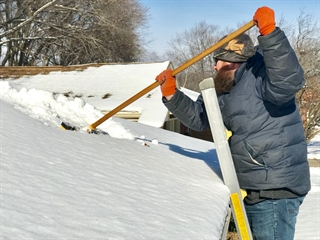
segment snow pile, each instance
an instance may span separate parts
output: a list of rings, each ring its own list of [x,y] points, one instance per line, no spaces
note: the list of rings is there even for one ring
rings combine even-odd
[[[45,125],[53,127],[60,127],[62,122],[68,123],[70,125],[84,128],[101,118],[103,115],[100,111],[80,98],[69,99],[62,94],[54,94],[50,92],[41,90],[31,89],[29,90],[24,87],[19,91],[11,87],[9,82],[2,81],[0,84],[0,89],[1,99],[9,102],[13,102],[15,107],[31,117],[42,121]],[[112,137],[134,139],[134,136],[126,129],[120,125],[120,124],[110,120],[103,123],[98,128],[109,133]]]

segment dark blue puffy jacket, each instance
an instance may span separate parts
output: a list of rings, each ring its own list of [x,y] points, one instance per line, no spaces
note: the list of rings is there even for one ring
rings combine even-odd
[[[283,31],[278,28],[267,36],[258,36],[259,46],[255,55],[242,64],[235,74],[235,85],[230,92],[218,97],[224,124],[233,134],[229,141],[231,151],[239,182],[241,188],[255,190],[288,189],[299,195],[305,195],[310,189],[310,176],[307,158],[307,148],[301,119],[295,99],[295,93],[304,86],[304,73]],[[198,131],[210,129],[201,94],[195,103],[178,89],[172,99],[164,102],[168,109],[183,123],[187,126]]]

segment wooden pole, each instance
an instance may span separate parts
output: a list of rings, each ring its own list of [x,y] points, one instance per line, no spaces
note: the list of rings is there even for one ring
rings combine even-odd
[[[224,38],[220,41],[191,59],[172,71],[173,76],[174,76],[181,72],[195,63],[202,59],[216,50],[221,47],[228,42],[245,32],[251,28],[255,25],[254,21],[252,20],[237,30],[231,33]],[[108,113],[95,122],[88,127],[92,130],[93,130],[102,123],[130,104],[138,99],[155,88],[161,84],[157,81],[156,81],[133,96],[124,102]]]

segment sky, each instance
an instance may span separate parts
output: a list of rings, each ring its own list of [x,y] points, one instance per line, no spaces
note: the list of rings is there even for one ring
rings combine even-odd
[[[251,21],[255,12],[259,7],[266,6],[272,8],[275,12],[276,22],[282,17],[289,22],[296,24],[296,20],[300,14],[302,8],[306,14],[312,14],[315,20],[317,19],[320,25],[320,0],[285,0],[263,1],[250,0],[242,1],[232,0],[234,1],[200,0],[138,0],[141,4],[149,9],[149,34],[150,40],[154,40],[148,46],[150,50],[158,53],[163,54],[168,47],[167,44],[170,38],[174,37],[177,33],[181,33],[185,30],[188,30],[193,27],[199,22],[204,21],[208,24],[213,24],[221,27],[221,29],[228,28],[237,29],[239,25]]]
[[[19,81],[15,80],[0,81],[0,104],[1,108],[0,129],[1,178],[0,193],[0,239],[179,239],[219,239],[229,202],[229,191],[223,183],[213,143],[193,138],[144,124],[112,117],[98,127],[101,134],[89,134],[85,131],[87,126],[98,119],[103,115],[97,107],[80,98],[68,97],[61,94],[70,90],[70,86],[74,87],[73,92],[88,96],[94,88],[91,81],[84,81],[77,85],[73,84],[79,79],[79,72],[70,72],[62,83],[57,81],[63,73],[46,74],[45,81],[40,81],[41,75],[36,78],[26,77]],[[320,167],[311,169],[312,188],[301,207],[296,226],[296,240],[320,239],[320,183]],[[319,157],[320,135],[309,144],[308,151],[309,157]],[[71,123],[79,127],[80,131],[67,131],[60,128],[62,122]],[[48,86],[52,82],[59,86],[60,92],[49,91]],[[95,78],[96,68],[90,68],[83,72]],[[117,70],[126,73],[133,65],[123,65]],[[145,69],[144,73],[154,75],[158,70],[151,67]],[[112,83],[115,79],[108,78],[108,74],[100,80]],[[105,87],[105,83],[95,81],[95,88]],[[33,88],[24,87],[33,83]],[[98,105],[98,96],[94,103]]]

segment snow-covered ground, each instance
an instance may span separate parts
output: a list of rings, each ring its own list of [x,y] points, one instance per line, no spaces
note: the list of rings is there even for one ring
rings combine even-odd
[[[308,159],[316,159],[320,160],[320,134],[317,135],[309,142],[308,147]]]
[[[229,202],[229,190],[223,185],[213,143],[192,138],[157,128],[112,117],[98,127],[109,134],[89,134],[82,129],[76,132],[62,130],[60,126],[62,122],[85,127],[99,119],[103,115],[97,108],[81,99],[71,99],[62,95],[42,90],[46,82],[39,81],[38,86],[32,89],[25,88],[22,80],[18,89],[11,86],[13,82],[0,81],[1,113],[1,166],[0,239],[219,239]],[[298,218],[295,240],[320,239],[320,168],[311,168],[312,188],[301,208]],[[319,154],[318,139],[309,146],[309,154]],[[82,84],[83,92],[91,87]]]

